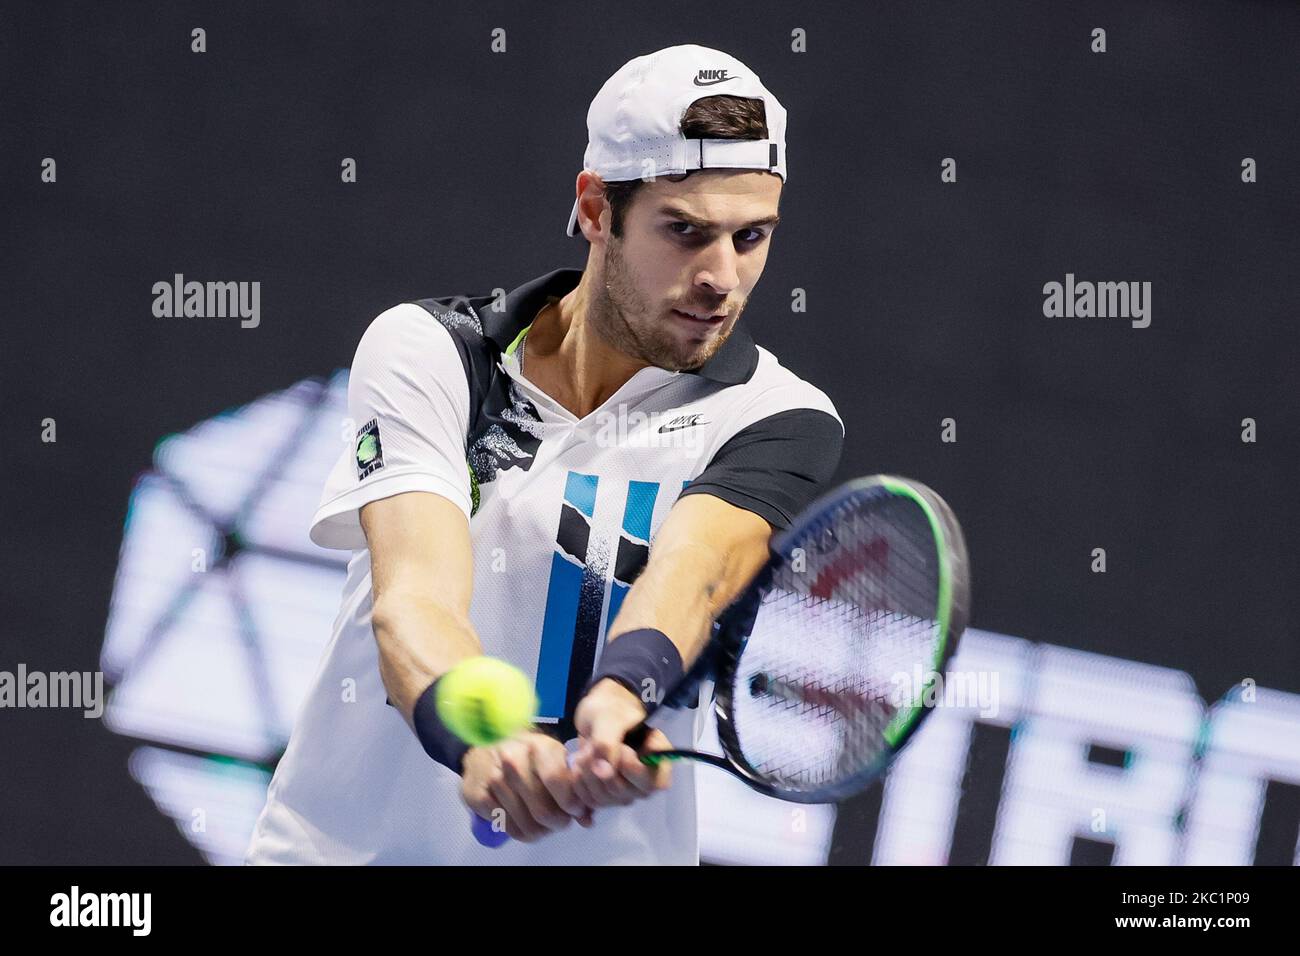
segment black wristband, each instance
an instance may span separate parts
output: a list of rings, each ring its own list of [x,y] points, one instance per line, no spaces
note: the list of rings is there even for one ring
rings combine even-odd
[[[427,754],[435,761],[447,767],[460,776],[463,771],[463,759],[470,747],[445,726],[437,712],[436,705],[436,693],[441,676],[423,692],[416,702],[413,713],[413,724],[416,735]]]
[[[683,677],[683,662],[679,651],[673,642],[660,630],[653,628],[641,628],[623,634],[607,643],[587,690],[603,679],[613,679],[624,686],[641,700],[649,715]],[[654,699],[646,701],[646,691],[652,691]]]

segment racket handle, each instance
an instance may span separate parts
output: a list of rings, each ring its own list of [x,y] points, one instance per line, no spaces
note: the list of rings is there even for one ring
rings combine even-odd
[[[635,751],[640,751],[644,745],[651,728],[648,723],[643,722],[626,733],[623,742]]]
[[[482,846],[492,849],[502,846],[509,840],[509,836],[504,830],[500,831],[495,830],[490,822],[480,817],[471,811],[471,829],[475,838]]]

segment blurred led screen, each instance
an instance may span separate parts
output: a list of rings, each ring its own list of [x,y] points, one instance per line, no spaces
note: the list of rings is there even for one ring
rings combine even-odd
[[[139,740],[128,770],[181,832],[212,864],[239,864],[276,761],[282,753],[338,611],[347,553],[318,549],[306,535],[326,475],[355,428],[346,415],[346,371],[326,381],[305,381],[163,439],[132,493],[102,653],[104,677],[113,685],[105,720],[114,732]],[[1243,682],[1208,706],[1182,671],[968,629],[951,670],[980,679],[979,692],[937,708],[886,778],[870,855],[874,864],[945,864],[965,835],[963,807],[984,800],[992,824],[986,855],[988,864],[1248,864],[1299,860],[1300,697]],[[795,806],[759,796],[726,774],[698,769],[702,857],[706,862],[820,864],[828,859],[837,808]]]

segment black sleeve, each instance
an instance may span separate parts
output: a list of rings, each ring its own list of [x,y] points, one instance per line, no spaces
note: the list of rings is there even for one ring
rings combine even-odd
[[[840,423],[831,415],[818,409],[802,408],[784,411],[762,419],[736,433],[719,450],[699,476],[686,487],[682,494],[708,493],[761,516],[778,529],[788,528],[793,518],[815,498],[836,470],[842,452],[843,432]]]

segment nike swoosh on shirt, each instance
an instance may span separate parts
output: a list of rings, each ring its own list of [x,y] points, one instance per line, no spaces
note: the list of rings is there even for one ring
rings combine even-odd
[[[692,427],[699,425],[709,424],[707,421],[692,421],[681,424],[676,424],[670,423],[661,426],[659,430],[660,433]]]

